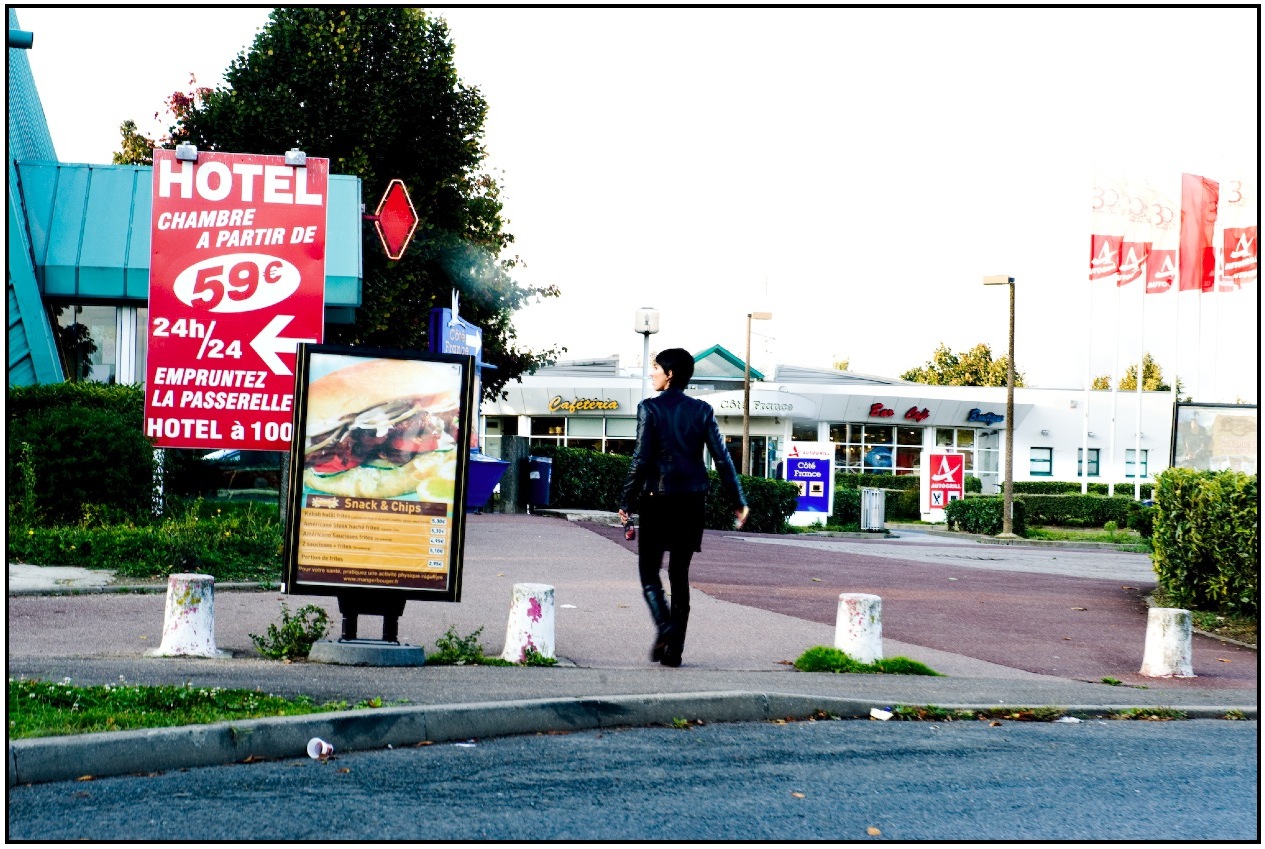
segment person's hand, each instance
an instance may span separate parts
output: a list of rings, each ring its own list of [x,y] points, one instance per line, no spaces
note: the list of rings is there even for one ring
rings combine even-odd
[[[622,508],[618,510],[618,516],[621,524],[627,524],[629,520],[629,514]]]
[[[750,512],[749,507],[745,506],[735,511],[736,520],[735,523],[735,530],[739,530],[743,528]]]

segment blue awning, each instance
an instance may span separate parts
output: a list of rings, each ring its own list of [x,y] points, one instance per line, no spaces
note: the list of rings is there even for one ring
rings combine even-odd
[[[18,161],[18,179],[34,260],[36,280],[44,298],[72,301],[148,302],[152,200],[151,166],[73,164],[54,162]],[[331,174],[329,188],[325,302],[329,314],[347,320],[351,310],[360,305],[362,273],[362,229],[361,180],[352,176]]]

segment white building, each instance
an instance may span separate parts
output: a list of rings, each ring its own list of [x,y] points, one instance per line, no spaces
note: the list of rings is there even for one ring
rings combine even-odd
[[[952,448],[965,455],[966,473],[982,479],[984,493],[999,492],[1004,479],[1005,429],[1014,424],[1014,480],[1080,481],[1086,464],[1089,482],[1114,484],[1119,494],[1132,494],[1135,482],[1151,482],[1169,463],[1175,397],[1169,392],[1123,392],[1016,388],[1013,423],[1005,422],[1006,388],[934,386],[841,371],[778,365],[771,379],[752,368],[749,427],[753,475],[774,476],[792,441],[835,442],[836,473],[918,474],[924,452]],[[497,456],[501,436],[520,435],[539,445],[544,442],[630,455],[635,440],[636,408],[644,387],[641,376],[620,369],[616,358],[561,363],[506,385],[503,400],[484,402],[481,408],[483,451]],[[742,360],[718,345],[696,355],[696,372],[687,392],[711,403],[736,464],[741,468],[744,366]]]

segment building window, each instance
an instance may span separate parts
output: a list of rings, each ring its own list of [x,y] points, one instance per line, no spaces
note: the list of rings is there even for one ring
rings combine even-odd
[[[1093,448],[1088,450],[1088,476],[1093,477],[1098,477],[1100,473],[1099,467],[1100,449]],[[1083,455],[1084,449],[1078,449],[1078,461],[1077,476],[1079,477],[1085,474],[1083,466]]]
[[[816,422],[792,422],[792,432],[791,437],[793,441],[812,442],[818,441],[818,428]]]
[[[1052,476],[1052,457],[1053,449],[1046,447],[1032,447],[1030,450],[1030,475],[1034,477],[1045,477]]]
[[[1127,449],[1125,453],[1125,478],[1134,478],[1136,473],[1135,463],[1136,455],[1134,449]],[[1145,479],[1148,475],[1148,454],[1147,450],[1142,450],[1141,455],[1141,477]]]

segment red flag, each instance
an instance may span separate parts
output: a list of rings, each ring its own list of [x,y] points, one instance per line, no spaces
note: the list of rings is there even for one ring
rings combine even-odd
[[[1124,235],[1124,219],[1127,200],[1119,180],[1095,174],[1090,209],[1091,249],[1089,278],[1091,282],[1115,279],[1119,271],[1122,244]]]
[[[1184,291],[1194,290],[1204,292],[1211,291],[1215,284],[1215,255],[1213,233],[1216,221],[1219,189],[1217,182],[1195,175],[1183,174],[1179,260],[1179,290]]]
[[[1125,198],[1124,228],[1119,257],[1117,286],[1124,286],[1144,278],[1153,237],[1149,211],[1155,192],[1149,185],[1132,181],[1124,184]]]
[[[1215,245],[1220,257],[1220,291],[1234,291],[1258,280],[1259,247],[1257,242],[1259,211],[1256,180],[1231,179],[1222,181],[1218,207],[1217,231]]]
[[[1178,206],[1173,199],[1177,194],[1176,178],[1163,181],[1162,187],[1154,189],[1150,209],[1150,221],[1152,233],[1152,246],[1146,262],[1146,292],[1151,295],[1171,291],[1177,278],[1180,215]]]

